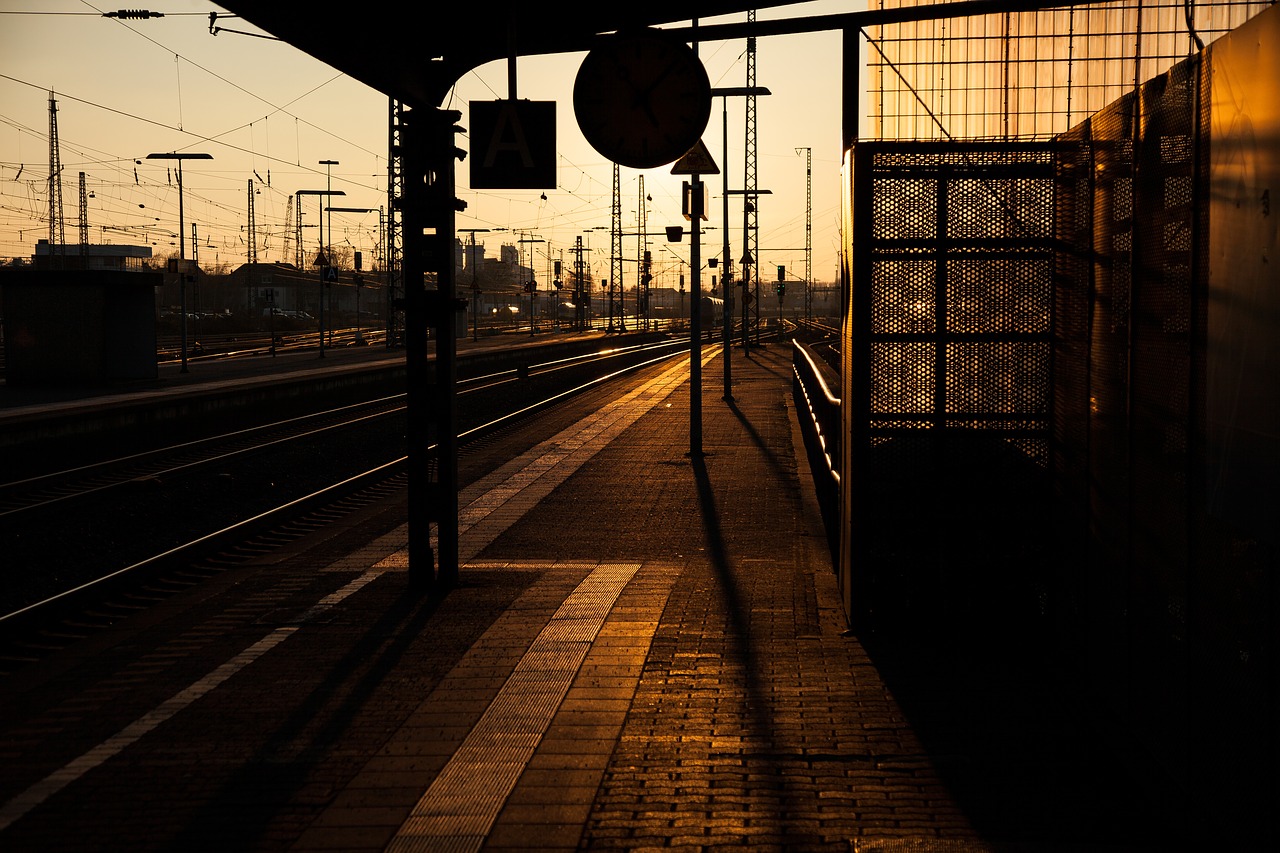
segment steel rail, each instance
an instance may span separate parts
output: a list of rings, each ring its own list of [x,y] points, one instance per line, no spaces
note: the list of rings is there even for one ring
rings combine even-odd
[[[22,489],[32,492],[53,490],[75,476],[92,481],[82,485],[66,484],[64,492],[0,509],[0,518],[10,518],[127,485],[141,479],[183,472],[317,435],[322,432],[343,429],[373,418],[386,417],[405,410],[406,393],[399,393],[165,447],[0,484],[0,496]],[[679,347],[680,342],[661,342],[621,347],[539,363],[521,370],[515,368],[458,381],[461,394],[473,393],[518,380],[527,375],[546,375],[556,371],[643,351]],[[200,453],[199,458],[161,465],[149,463],[183,453]],[[293,430],[303,424],[342,415],[341,420],[311,428]],[[379,410],[350,418],[341,414],[372,407]],[[219,449],[236,441],[249,440],[253,442],[224,451]],[[287,434],[259,440],[256,436],[286,430]],[[115,473],[110,469],[131,465],[133,469]],[[212,448],[212,452],[204,452],[202,448]]]
[[[409,457],[401,456],[378,466],[224,527],[102,576],[0,616],[0,637],[11,639],[53,620],[55,616],[84,607],[128,586],[136,585],[185,559],[193,559],[221,550],[366,489],[391,481],[402,474]],[[688,354],[678,346],[672,351],[620,369],[551,395],[537,402],[461,432],[458,437],[459,443],[472,442],[529,417],[587,390],[658,363]],[[433,443],[427,450],[433,454],[436,447]]]

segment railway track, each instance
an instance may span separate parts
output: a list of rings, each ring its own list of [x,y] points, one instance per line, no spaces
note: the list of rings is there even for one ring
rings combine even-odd
[[[0,486],[0,546],[6,551],[4,592],[0,593],[0,672],[30,663],[48,651],[245,560],[313,533],[400,493],[404,486],[405,438],[404,399],[399,395],[52,473]],[[551,406],[626,372],[687,352],[687,341],[631,347],[471,379],[459,385],[460,453],[466,454],[500,431],[528,421]]]

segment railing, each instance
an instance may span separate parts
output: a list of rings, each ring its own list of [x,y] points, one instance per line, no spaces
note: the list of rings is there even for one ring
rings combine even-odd
[[[840,515],[839,502],[841,475],[840,467],[841,401],[830,389],[807,346],[793,339],[794,394],[809,462],[834,564],[839,559],[839,529]]]

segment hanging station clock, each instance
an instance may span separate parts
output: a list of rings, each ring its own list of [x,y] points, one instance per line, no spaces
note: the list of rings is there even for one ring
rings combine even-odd
[[[676,37],[655,28],[613,36],[587,54],[578,72],[573,93],[575,115],[583,135],[596,151],[619,165],[640,169],[652,168],[676,161],[699,141],[709,119],[713,101],[708,75],[693,49]]]

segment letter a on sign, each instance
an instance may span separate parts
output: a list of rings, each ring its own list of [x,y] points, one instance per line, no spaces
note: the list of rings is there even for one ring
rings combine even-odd
[[[555,102],[543,102],[501,100],[469,103],[469,126],[471,131],[470,172],[470,186],[474,189],[555,189],[556,183]]]

